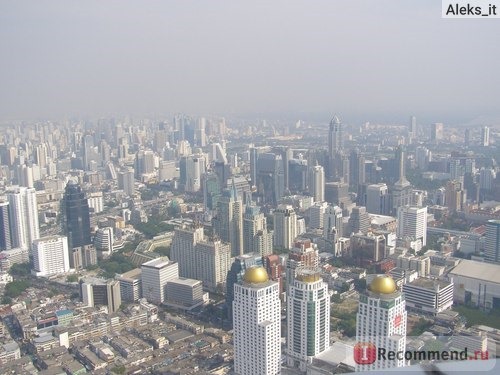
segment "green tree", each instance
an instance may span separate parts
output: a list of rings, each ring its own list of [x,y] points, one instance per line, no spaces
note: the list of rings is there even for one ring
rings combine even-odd
[[[29,261],[25,263],[14,264],[10,267],[9,272],[9,274],[13,276],[26,276],[30,275],[30,271],[31,267]]]
[[[68,275],[66,279],[67,282],[77,282],[78,280],[78,276],[73,274],[74,275]]]
[[[15,298],[21,295],[30,285],[29,281],[23,280],[16,280],[6,284],[5,289],[4,295],[11,298]]]

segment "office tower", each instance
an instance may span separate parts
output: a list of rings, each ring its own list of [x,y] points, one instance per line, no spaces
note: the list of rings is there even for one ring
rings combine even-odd
[[[271,153],[264,153],[259,155],[257,162],[256,181],[257,191],[263,204],[277,205],[278,201],[283,197],[285,189],[284,176],[284,166],[282,156]]]
[[[404,148],[401,145],[396,151],[395,159],[398,167],[398,179],[396,183],[391,187],[391,192],[392,204],[389,211],[386,212],[386,214],[390,212],[396,216],[398,207],[402,206],[411,205],[412,189],[410,182],[406,178],[405,174],[406,152]],[[369,210],[367,211],[371,213],[376,213]]]
[[[489,220],[486,225],[485,247],[484,251],[484,255],[486,260],[491,262],[500,263],[500,220]]]
[[[389,205],[389,199],[388,188],[385,183],[376,184],[368,185],[366,195],[366,208],[367,212],[373,214],[388,215],[390,210]]]
[[[121,297],[120,282],[117,280],[107,280],[90,277],[80,280],[80,297],[82,302],[89,307],[106,306],[108,310],[108,314],[114,313],[118,311],[121,305]]]
[[[90,221],[88,201],[80,185],[72,179],[66,185],[63,201],[63,211],[65,215],[65,233],[68,237],[69,250],[79,247],[92,244],[90,232]]]
[[[236,375],[277,375],[281,373],[281,337],[280,333],[281,325],[279,286],[277,282],[269,280],[266,270],[262,267],[252,267],[246,271],[242,281],[234,285],[233,319],[234,367]]]
[[[135,183],[134,177],[134,173],[135,173],[133,168],[128,168],[124,170],[119,172],[118,173],[118,188],[123,190],[129,197],[133,197],[135,192],[134,181]]]
[[[9,203],[9,213],[10,229],[13,248],[21,247],[22,248],[31,249],[32,242],[40,237],[39,232],[38,210],[37,203],[36,193],[35,189],[23,187],[18,187],[13,190],[7,192],[7,199]]]
[[[243,240],[245,252],[252,252],[260,254],[263,256],[266,255],[271,254],[273,249],[272,232],[267,230],[267,221],[264,213],[260,212],[260,206],[245,205],[245,213],[243,219]]]
[[[33,273],[37,276],[47,277],[48,276],[69,272],[70,268],[68,246],[67,237],[63,236],[50,236],[37,239],[33,241],[32,249],[33,257]]]
[[[96,159],[96,154],[94,151],[94,139],[92,135],[85,135],[82,139],[82,157],[83,169],[86,170],[90,170],[89,166],[91,161]]]
[[[320,202],[324,201],[325,185],[325,175],[323,167],[319,165],[314,165],[316,166],[311,167],[309,171],[309,194],[313,197],[315,202]]]
[[[488,126],[484,126],[481,130],[481,146],[487,147],[488,145],[489,147],[490,137],[490,130]]]
[[[343,134],[343,126],[338,116],[336,114],[331,120],[329,125],[328,140],[328,150],[330,158],[331,159],[335,153],[343,150],[344,143]]]
[[[443,129],[444,127],[443,123],[433,123],[431,126],[431,141],[438,142],[443,139]]]
[[[344,232],[343,229],[343,220],[342,209],[337,206],[328,206],[325,210],[323,217],[323,237],[330,240],[330,241],[337,242],[338,238],[342,237]]]
[[[8,250],[12,248],[12,244],[11,231],[9,215],[9,203],[5,201],[0,201],[0,250]]]
[[[194,250],[195,250],[195,263],[190,266],[196,269],[194,278],[202,281],[204,289],[212,292],[223,293],[226,282],[227,275],[231,266],[231,247],[229,243],[225,243],[215,238],[201,240],[196,243]]]
[[[245,252],[243,240],[243,207],[241,199],[237,194],[234,184],[231,189],[225,189],[222,194],[217,203],[217,213],[213,220],[214,233],[223,241],[231,243],[232,256],[236,256],[241,255]]]
[[[293,245],[295,239],[297,235],[297,216],[294,209],[291,205],[279,205],[277,209],[274,210],[274,246],[278,248],[291,249]]]
[[[195,247],[198,242],[205,239],[203,227],[200,225],[195,225],[192,227],[188,227],[176,228],[172,242],[170,256],[171,260],[178,263],[179,274],[181,277],[192,278],[198,278],[196,267],[201,265],[197,264]]]
[[[349,159],[349,187],[351,191],[358,193],[360,185],[364,184],[366,180],[365,165],[365,158],[363,154],[357,149],[353,149],[350,154]]]
[[[489,191],[493,188],[494,180],[495,180],[497,175],[494,169],[492,168],[484,168],[484,167],[480,169],[479,178],[479,185],[480,189],[487,191]]]
[[[160,161],[160,162],[158,174],[159,174],[159,180],[162,181],[168,181],[174,179],[176,176],[176,170],[175,161],[164,160]]]
[[[207,301],[208,301],[208,293],[204,294],[203,291],[203,283],[199,280],[180,277],[170,281],[166,285],[166,297],[165,304],[174,307],[184,309],[191,309],[201,305]]]
[[[201,187],[201,176],[205,173],[206,169],[206,161],[205,156],[200,154],[188,156],[186,160],[185,191],[190,192],[198,192]]]
[[[296,271],[301,268],[306,267],[312,268],[316,269],[319,264],[319,254],[318,250],[317,245],[313,243],[308,239],[302,239],[300,238],[295,241],[294,246],[290,251],[286,263],[286,278],[288,287],[293,286],[293,281],[296,276]]]
[[[305,191],[307,187],[308,177],[308,167],[307,160],[301,158],[300,154],[298,159],[291,159],[289,162],[288,175],[289,173],[289,190],[292,192],[301,192]]]
[[[323,223],[324,221],[324,213],[328,206],[328,202],[316,202],[315,204],[310,207],[309,208],[309,228],[314,229],[322,229],[324,225]]]
[[[407,311],[406,313],[404,295],[398,290],[394,281],[390,276],[378,275],[371,281],[365,294],[361,294],[359,304],[356,323],[356,340],[358,344],[355,348],[356,364],[356,371],[378,370],[397,367],[405,366],[405,359],[376,359],[376,353],[371,352],[375,348],[383,348],[387,351],[404,352],[406,343]],[[375,362],[373,359],[370,355],[375,355]]]
[[[325,184],[325,199],[329,204],[334,205],[339,205],[340,207],[344,207],[351,202],[348,191],[349,185],[344,182],[329,182]]]
[[[463,206],[466,200],[467,195],[466,190],[464,190],[461,182],[455,180],[451,180],[446,183],[445,190],[445,205],[452,211],[463,211]]]
[[[119,281],[120,285],[121,300],[125,302],[136,302],[142,298],[142,272],[140,268],[136,268],[118,276],[117,279]]]
[[[214,173],[210,172],[203,175],[203,187],[204,205],[205,211],[211,210],[215,210],[217,201],[221,194],[222,189],[220,181],[218,176]]]
[[[99,257],[104,259],[112,255],[113,249],[114,240],[113,229],[112,227],[106,227],[102,228],[99,228],[96,232],[94,239],[94,245]]]
[[[361,233],[366,234],[370,228],[371,224],[371,220],[369,215],[367,212],[366,207],[361,206],[353,207],[351,214],[349,218],[349,225],[351,233]]]
[[[414,142],[417,137],[417,120],[415,116],[411,116],[410,119],[408,131],[408,143],[410,144],[414,143]]]
[[[233,185],[237,193],[237,196],[240,197],[245,205],[252,204],[252,193],[251,188],[249,182],[246,177],[242,176],[234,176],[227,180],[225,185],[229,187],[229,188],[233,188]]]
[[[231,316],[234,297],[234,285],[242,281],[245,273],[248,268],[255,266],[263,267],[263,257],[259,254],[250,253],[235,257],[226,278],[226,305],[228,309],[229,316]]]
[[[288,290],[287,307],[287,363],[289,367],[298,368],[303,372],[306,372],[307,366],[311,364],[314,358],[329,349],[330,329],[330,297],[328,293],[328,286],[321,278],[319,269],[301,268],[297,270],[297,276]]]
[[[166,299],[165,287],[169,281],[179,278],[179,272],[178,263],[169,260],[168,257],[160,257],[142,264],[141,269],[142,273],[141,277],[142,281],[142,289],[143,297],[147,299],[147,301],[156,304],[162,304]]]
[[[415,157],[418,168],[422,171],[427,171],[428,166],[430,161],[431,161],[431,153],[427,148],[423,146],[419,146],[418,148],[417,146],[415,153]]]
[[[155,133],[153,140],[153,145],[154,149],[157,153],[161,153],[166,145],[167,143],[167,134],[165,130],[156,130]]]
[[[398,238],[409,237],[421,241],[421,247],[426,246],[427,220],[427,207],[404,206],[398,208],[397,217],[398,221],[397,234]]]
[[[37,145],[35,149],[35,161],[41,168],[45,168],[47,164],[48,158],[47,145],[44,143],[40,143],[42,144]]]

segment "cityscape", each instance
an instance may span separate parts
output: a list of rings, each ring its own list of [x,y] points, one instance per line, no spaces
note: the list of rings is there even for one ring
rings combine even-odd
[[[59,70],[68,83],[67,100],[42,85],[44,74],[58,83],[58,76],[40,60],[40,87],[33,79],[33,92],[24,105],[14,97],[23,91],[24,74],[5,74],[7,88],[0,88],[0,151],[0,373],[53,375],[112,374],[320,375],[369,372],[376,374],[414,372],[421,374],[499,372],[496,358],[500,356],[500,120],[493,81],[484,84],[483,108],[470,93],[470,102],[461,100],[451,87],[448,104],[445,99],[415,100],[416,111],[406,110],[412,96],[393,106],[381,87],[380,99],[351,101],[333,100],[327,108],[306,104],[299,110],[284,86],[280,92],[264,87],[252,110],[236,105],[244,93],[222,83],[201,99],[191,85],[187,66],[164,74],[184,75],[185,84],[173,88],[179,92],[151,110],[157,97],[153,89],[132,108],[122,86],[116,86],[108,102],[100,92],[87,97],[84,72],[89,63],[82,60],[82,75]],[[81,17],[95,19],[99,6],[91,2],[87,15],[64,5],[43,8],[43,17],[8,6],[0,27],[13,36],[17,18],[48,26],[50,17],[82,28]],[[238,24],[243,14],[266,14],[262,2],[254,6],[228,10],[228,24]],[[127,20],[136,8],[127,0],[123,6],[110,5],[119,15],[105,15],[110,30],[115,21]],[[165,34],[195,35],[196,57],[204,43],[193,20],[191,31],[165,25]],[[175,5],[168,20],[191,18],[191,5]],[[304,8],[294,3],[282,22],[286,30]],[[270,33],[268,21],[278,30],[274,15],[262,23],[268,38],[279,40],[279,32]],[[164,4],[137,9],[139,19],[151,7],[153,20]],[[133,35],[147,36],[160,25],[153,22],[152,29],[137,30]],[[127,73],[145,79],[138,65]],[[189,57],[189,52],[177,46],[170,52]],[[202,74],[218,75],[208,62]],[[330,7],[320,2],[326,13],[314,17],[329,17]],[[115,99],[129,109],[117,112]],[[208,18],[220,19],[200,4]],[[202,56],[208,60],[219,55],[212,51]],[[47,47],[59,42],[42,37]],[[117,63],[107,74],[124,69]],[[219,102],[227,102],[224,112],[215,104]],[[248,69],[247,83],[256,79]],[[329,101],[318,91],[318,102]],[[283,107],[275,103],[281,94]],[[418,97],[427,96],[416,87]]]

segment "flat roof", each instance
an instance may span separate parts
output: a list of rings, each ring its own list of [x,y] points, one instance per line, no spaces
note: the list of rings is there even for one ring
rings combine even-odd
[[[168,257],[162,257],[154,259],[142,264],[143,267],[158,268],[162,268],[170,264],[171,263]]]
[[[468,260],[461,260],[459,264],[454,268],[450,272],[451,275],[454,275],[472,278],[489,282],[496,283],[500,284],[500,265],[495,264],[476,261]]]
[[[180,284],[190,286],[194,286],[202,282],[200,280],[185,278],[180,277],[178,278],[167,281],[170,283]]]
[[[120,275],[119,279],[133,279],[140,278],[142,272],[141,268],[137,268],[133,269]]]
[[[429,289],[434,289],[435,286],[440,286],[438,287],[443,288],[450,285],[451,283],[446,281],[437,279],[418,278],[416,279],[407,285],[411,285]]]

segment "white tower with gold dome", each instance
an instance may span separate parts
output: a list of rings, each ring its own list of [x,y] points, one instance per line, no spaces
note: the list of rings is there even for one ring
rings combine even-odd
[[[233,318],[234,365],[235,374],[242,375],[275,375],[281,373],[281,325],[279,287],[279,283],[270,280],[264,267],[250,267],[245,273],[241,282],[234,285]]]
[[[296,277],[292,280],[294,284],[290,286],[287,301],[287,363],[289,367],[299,368],[302,372],[306,372],[308,364],[311,364],[314,358],[329,349],[330,327],[330,297],[328,293],[328,286],[322,279],[320,275],[320,270],[315,268],[299,268],[296,272]]]
[[[358,309],[356,327],[357,353],[359,357],[357,361],[356,371],[362,371],[377,370],[405,366],[404,358],[383,359],[378,357],[378,353],[382,350],[386,352],[404,352],[406,344],[407,316],[404,295],[399,291],[393,279],[386,275],[376,275],[368,286],[366,294],[361,294]],[[375,359],[371,356],[375,354]]]

